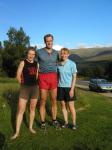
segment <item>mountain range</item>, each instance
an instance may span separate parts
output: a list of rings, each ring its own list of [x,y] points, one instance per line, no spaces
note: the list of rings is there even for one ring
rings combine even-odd
[[[93,48],[85,48],[75,49],[71,49],[71,52],[70,59],[76,62],[85,62],[85,61],[89,62],[104,61],[112,61],[112,47],[105,47],[99,48],[101,47],[97,47]]]

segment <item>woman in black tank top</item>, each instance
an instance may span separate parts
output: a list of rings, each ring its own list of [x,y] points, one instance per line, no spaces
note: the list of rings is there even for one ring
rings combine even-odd
[[[28,99],[30,99],[30,114],[29,129],[32,133],[36,133],[36,132],[33,128],[33,123],[35,115],[35,110],[37,102],[38,94],[38,84],[37,86],[38,69],[37,62],[35,61],[34,60],[36,53],[35,49],[32,47],[31,46],[28,50],[27,54],[27,58],[24,60],[20,62],[17,72],[17,79],[20,85],[20,93],[19,97],[18,110],[16,122],[16,132],[12,137],[11,139],[15,139],[19,136],[20,128],[23,117]]]
[[[29,62],[26,58],[24,61],[24,65],[22,73],[22,79],[21,84],[24,85],[37,85],[37,75],[36,77],[37,73],[37,62],[35,61],[31,63],[32,62]]]

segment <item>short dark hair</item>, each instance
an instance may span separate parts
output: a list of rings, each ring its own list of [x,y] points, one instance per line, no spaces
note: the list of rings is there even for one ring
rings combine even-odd
[[[31,50],[36,51],[35,47],[31,46],[29,47],[28,47],[27,51]]]
[[[35,52],[35,56],[36,54],[37,56],[35,47],[31,46],[27,48],[26,55],[27,55],[30,50],[34,51]]]
[[[46,39],[47,37],[51,37],[53,40],[54,38],[52,34],[46,34],[44,37],[44,42],[46,42]]]

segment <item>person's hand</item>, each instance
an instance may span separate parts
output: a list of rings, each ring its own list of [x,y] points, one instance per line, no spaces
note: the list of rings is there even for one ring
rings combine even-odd
[[[18,79],[18,83],[21,84],[21,79]]]
[[[71,89],[69,92],[70,97],[72,98],[74,95],[74,90]]]

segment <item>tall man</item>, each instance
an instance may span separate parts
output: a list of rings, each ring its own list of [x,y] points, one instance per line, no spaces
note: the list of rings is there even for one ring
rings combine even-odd
[[[57,93],[57,85],[58,81],[57,80],[57,64],[59,56],[58,57],[58,52],[52,48],[53,46],[53,36],[54,35],[48,34],[44,36],[45,47],[41,49],[40,49],[36,52],[38,53],[37,57],[39,65],[39,84],[41,100],[40,103],[40,111],[41,123],[41,127],[44,128],[46,127],[45,120],[45,115],[46,111],[45,107],[48,93],[50,94],[51,107],[51,111],[53,124],[56,128],[59,124],[57,120],[56,121],[57,109],[57,105],[56,101]]]

